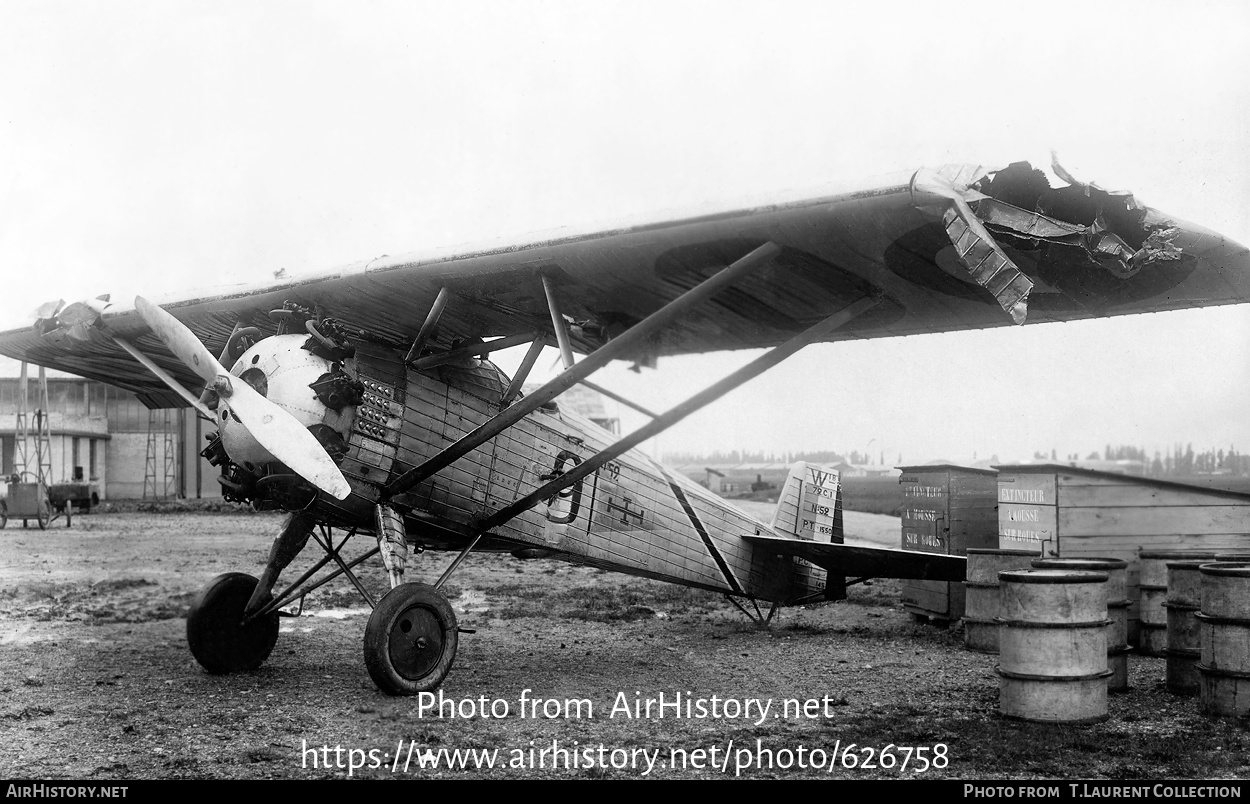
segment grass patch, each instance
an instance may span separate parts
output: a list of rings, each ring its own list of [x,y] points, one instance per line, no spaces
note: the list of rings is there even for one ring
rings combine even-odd
[[[118,513],[129,514],[136,513],[159,514],[215,513],[250,514],[262,513],[271,516],[271,511],[258,512],[249,505],[241,503],[227,502],[221,499],[175,499],[173,500],[111,500],[101,502],[94,511],[101,513]]]
[[[901,595],[900,582],[893,579],[875,579],[870,582],[852,585],[847,587],[847,597],[844,603],[848,605],[889,608],[898,604]]]
[[[523,605],[501,605],[496,612],[504,619],[540,616],[601,622],[632,621],[677,614],[719,610],[727,605],[719,595],[703,590],[645,580],[633,580],[621,585],[586,585],[558,588],[537,584],[502,584],[491,587],[491,597],[512,597]]]
[[[29,706],[19,710],[7,712],[0,716],[5,719],[14,720],[29,720],[41,718],[49,716],[54,713],[53,709],[45,706]]]
[[[5,591],[0,597],[5,602],[4,613],[11,616],[29,617],[39,621],[78,620],[90,625],[145,622],[185,617],[194,593],[187,592],[174,594],[156,592],[151,588],[160,586],[157,582],[140,578],[122,578],[95,582],[29,583]]]

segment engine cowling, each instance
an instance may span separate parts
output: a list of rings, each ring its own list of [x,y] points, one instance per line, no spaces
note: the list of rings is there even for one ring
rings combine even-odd
[[[314,433],[333,456],[334,450],[327,429],[345,443],[356,413],[356,404],[344,404],[337,410],[327,406],[314,386],[328,374],[343,373],[338,365],[306,348],[307,335],[275,335],[260,340],[245,351],[230,369],[230,374],[249,385]],[[218,426],[224,448],[231,461],[253,474],[261,474],[278,460],[256,440],[245,424],[223,406],[217,409]]]

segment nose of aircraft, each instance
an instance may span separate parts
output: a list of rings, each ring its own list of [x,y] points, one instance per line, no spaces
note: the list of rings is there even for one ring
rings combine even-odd
[[[259,463],[278,461],[319,489],[341,500],[351,495],[350,485],[316,436],[307,429],[309,422],[298,420],[296,413],[305,409],[299,403],[299,395],[290,395],[291,402],[282,407],[268,398],[285,398],[290,393],[275,394],[274,381],[288,367],[298,367],[301,361],[289,359],[285,355],[293,345],[277,341],[267,343],[263,351],[255,347],[244,354],[229,373],[184,324],[167,311],[141,297],[135,297],[136,310],[161,341],[189,368],[218,393],[218,419],[223,445],[231,458],[251,469]],[[264,376],[267,394],[260,393],[240,375],[254,365]],[[261,365],[263,353],[271,357],[268,367]],[[324,359],[316,358],[312,365],[324,366]],[[311,395],[313,389],[307,388],[303,393]]]
[[[242,382],[280,408],[304,429],[325,423],[334,416],[317,397],[310,385],[332,368],[329,361],[302,348],[308,337],[299,335],[283,335],[263,338],[242,354],[230,370],[235,385]],[[251,430],[252,422],[240,419],[239,411],[228,406],[220,406],[218,412],[219,428],[226,451],[232,460],[252,472],[267,464],[281,461],[259,441]]]

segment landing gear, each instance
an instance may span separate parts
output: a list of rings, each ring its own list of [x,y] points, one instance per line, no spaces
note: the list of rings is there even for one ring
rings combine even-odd
[[[420,583],[405,583],[394,588],[379,601],[368,621],[364,641],[364,660],[371,678],[382,691],[392,695],[412,695],[436,689],[447,675],[455,658],[458,644],[458,630],[455,615],[446,598],[432,586]]]
[[[403,538],[402,519],[398,525],[384,517],[378,546],[347,562],[339,553],[355,532],[354,528],[336,544],[328,528],[301,514],[292,514],[275,540],[261,579],[237,572],[218,576],[201,591],[191,607],[187,625],[188,642],[195,658],[209,673],[228,673],[254,669],[264,662],[277,642],[279,610],[298,601],[302,610],[303,597],[343,573],[373,610],[366,627],[363,644],[365,663],[371,678],[382,691],[392,695],[413,695],[438,688],[450,670],[457,652],[459,632],[454,612],[439,587],[482,538],[474,538],[436,584],[398,583],[378,602],[351,569],[382,551],[392,581],[401,576],[407,544],[393,544]],[[278,576],[311,538],[327,553],[302,575],[278,594],[272,593]],[[311,584],[311,577],[333,561],[339,568]]]
[[[276,611],[244,623],[245,609],[258,583],[257,578],[241,573],[226,573],[216,577],[203,588],[192,603],[187,621],[187,638],[192,654],[207,672],[217,674],[248,671],[258,668],[271,653],[278,636],[278,616]]]

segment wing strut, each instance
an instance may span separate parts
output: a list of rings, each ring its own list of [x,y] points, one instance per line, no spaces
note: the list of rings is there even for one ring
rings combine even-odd
[[[574,363],[574,358],[568,335],[567,326],[560,309],[551,280],[548,276],[542,275],[541,281],[548,305],[556,338],[564,368],[566,370],[572,367]]]
[[[444,286],[440,290],[405,359],[405,364],[410,363],[416,358],[420,357],[420,353],[438,322],[450,297],[450,289]]]
[[[510,405],[522,388],[524,383],[546,344],[546,338],[538,337],[531,344],[511,382],[500,401],[500,407],[504,408]]]
[[[589,355],[584,359],[548,382],[535,392],[524,397],[438,454],[393,480],[383,491],[385,498],[404,492],[471,452],[612,360],[620,358],[641,346],[657,331],[683,315],[691,308],[775,258],[781,251],[779,246],[769,242],[757,248],[734,263],[680,296]]]
[[[580,384],[606,397],[646,415],[652,419],[657,418],[660,414],[655,413],[640,405],[626,398],[588,380],[582,380]]]
[[[662,432],[679,421],[786,359],[810,343],[845,325],[879,303],[879,298],[866,296],[757,358],[706,389],[661,415],[616,443],[518,500],[489,516],[475,521],[474,529],[484,532],[506,522],[535,505],[540,500],[549,498],[594,472],[606,463]]]

